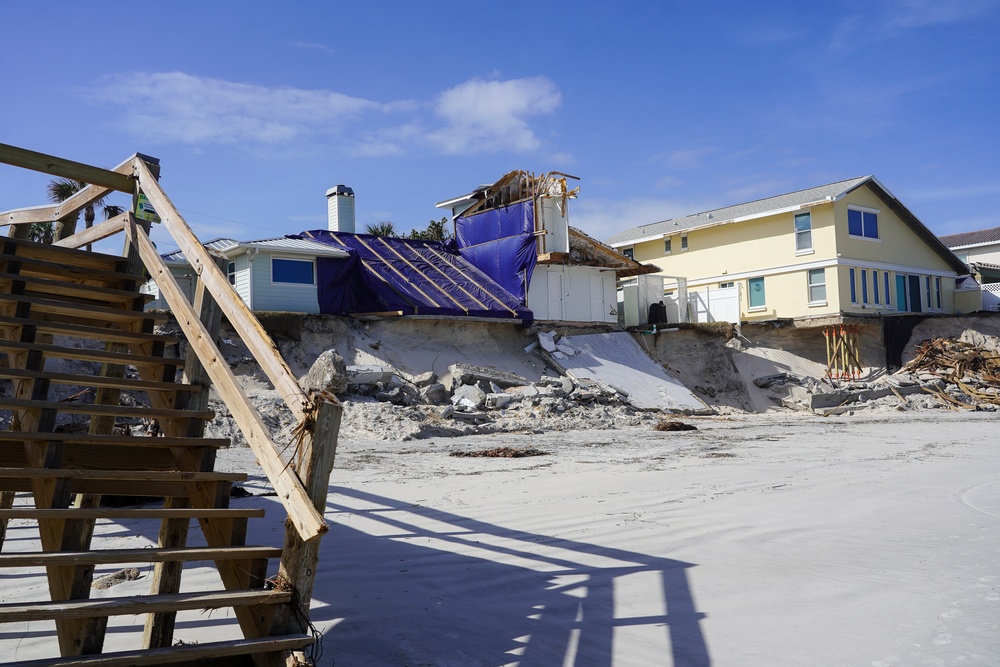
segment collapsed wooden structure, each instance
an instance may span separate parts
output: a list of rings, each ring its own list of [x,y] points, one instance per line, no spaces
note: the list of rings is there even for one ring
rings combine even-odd
[[[10,413],[10,430],[0,431],[0,583],[9,568],[43,568],[48,581],[48,599],[0,604],[0,623],[55,620],[59,657],[24,662],[31,665],[131,665],[250,660],[260,666],[309,664],[302,650],[316,641],[308,632],[308,614],[320,538],[328,530],[323,518],[342,408],[333,396],[305,395],[266,332],[232,289],[225,274],[195,236],[158,183],[159,162],[137,153],[110,171],[0,143],[0,162],[89,184],[62,203],[0,212],[0,223],[10,225],[10,235],[0,238],[0,351],[6,355],[0,378],[11,382],[11,395],[0,397],[0,409]],[[246,476],[215,470],[216,451],[231,441],[203,437],[211,385],[222,398],[288,513],[283,549],[246,545],[248,520],[262,516],[264,511],[229,508],[230,486]],[[299,422],[295,446],[275,443],[215,344],[222,315],[229,320]],[[29,224],[67,221],[114,190],[133,195],[132,210],[50,245],[25,241]],[[178,611],[232,607],[243,635],[242,639],[173,646],[174,624]],[[149,224],[134,214],[142,199],[149,202],[198,275],[195,303],[189,303],[149,239]],[[149,595],[89,599],[95,567],[110,564],[154,564]],[[97,519],[146,519],[156,522],[157,546],[143,549],[99,549],[93,537]],[[186,357],[170,356],[175,338],[153,332],[160,315],[143,311],[147,298],[139,289],[148,274],[158,284],[187,340]],[[145,624],[133,650],[101,654],[109,616],[145,614]],[[224,590],[181,592],[183,564],[195,561],[214,561]],[[11,518],[37,522],[40,552],[3,552],[3,534]],[[46,359],[82,359],[101,363],[100,375],[46,370]],[[117,509],[100,506],[107,495],[144,496],[163,501],[157,506]],[[115,421],[123,416],[156,419],[158,436],[127,434]],[[120,232],[125,236],[123,257],[79,249]],[[86,429],[57,429],[57,416],[68,413],[85,416]],[[79,387],[78,401],[51,400],[50,387]],[[197,519],[206,546],[188,546],[191,520]],[[122,394],[145,396],[145,407],[123,405]],[[268,561],[279,558],[278,575],[268,577]],[[18,493],[30,496],[30,504],[14,500]]]

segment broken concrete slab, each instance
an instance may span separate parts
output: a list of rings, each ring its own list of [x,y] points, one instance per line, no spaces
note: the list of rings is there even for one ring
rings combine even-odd
[[[703,412],[711,409],[682,384],[666,372],[663,367],[652,359],[626,331],[564,337],[563,341],[577,351],[575,355],[559,361],[563,373],[573,378],[588,378],[600,381],[628,396],[628,400],[635,408],[655,410],[670,410],[682,412]]]
[[[449,370],[452,380],[452,388],[455,389],[459,386],[473,384],[482,381],[492,383],[501,388],[524,385],[528,384],[527,379],[514,373],[499,370],[495,368],[474,366],[467,364],[458,363],[450,366]]]
[[[349,384],[354,385],[371,385],[391,382],[394,374],[393,369],[377,365],[359,365],[355,366],[346,366],[346,372]]]

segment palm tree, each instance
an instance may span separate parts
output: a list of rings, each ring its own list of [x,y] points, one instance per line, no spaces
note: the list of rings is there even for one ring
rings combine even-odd
[[[394,227],[394,223],[390,221],[381,221],[375,224],[370,224],[366,226],[366,232],[374,236],[387,237],[396,237],[397,235]]]
[[[60,240],[74,234],[78,220],[78,213],[57,222],[54,231],[51,223],[38,223],[31,228],[28,236],[34,240],[50,243],[54,240]],[[47,189],[49,200],[54,203],[59,203],[68,199],[76,193],[88,185],[84,182],[63,178],[53,180],[48,184]],[[105,205],[106,198],[102,197],[86,206],[84,210],[85,229],[92,227],[96,218],[96,209],[102,206],[106,220],[125,211],[122,207],[113,205]],[[36,231],[36,226],[41,228]]]

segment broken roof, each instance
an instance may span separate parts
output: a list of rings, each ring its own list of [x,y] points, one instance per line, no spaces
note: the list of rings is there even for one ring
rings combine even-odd
[[[648,264],[643,264],[626,256],[617,250],[591,237],[577,228],[569,226],[569,240],[570,246],[569,263],[575,265],[600,266],[614,269],[617,277],[622,278],[651,273],[659,272],[661,268]]]
[[[493,184],[481,185],[470,193],[439,202],[435,206],[439,208],[450,208],[465,202],[476,202],[462,213],[467,216],[478,211],[490,209],[541,196],[560,196],[571,198],[578,196],[579,188],[569,190],[566,179],[580,180],[577,177],[556,171],[536,175],[532,172],[521,170],[513,170],[506,174]]]

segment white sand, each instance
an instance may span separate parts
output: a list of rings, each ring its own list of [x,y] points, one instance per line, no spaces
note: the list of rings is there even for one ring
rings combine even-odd
[[[312,617],[324,634],[324,666],[495,666],[605,665],[609,666],[994,665],[1000,663],[1000,467],[997,414],[927,412],[886,416],[822,417],[795,414],[689,419],[700,431],[663,434],[647,430],[581,431],[525,436],[513,434],[408,442],[341,441],[327,514],[334,527],[324,541]],[[0,654],[20,659],[53,655],[50,623],[0,627]],[[182,616],[177,635],[186,642],[234,637],[228,612]],[[280,545],[282,512],[274,497],[233,500],[233,506],[266,506],[269,517],[252,528],[251,542]],[[103,523],[97,528],[102,547],[147,545],[156,533],[135,523]],[[548,456],[517,459],[453,458],[448,451],[527,444],[547,450]],[[44,578],[6,571],[0,594],[4,602],[31,598],[44,588]],[[34,526],[13,521],[5,552],[36,549]],[[107,650],[135,645],[124,629],[141,625],[141,618],[113,619]],[[211,586],[214,576],[208,566],[185,571],[185,589]],[[225,453],[217,468],[249,466],[248,449]],[[125,595],[148,587],[146,578],[93,594]],[[248,486],[261,489],[259,476]]]

